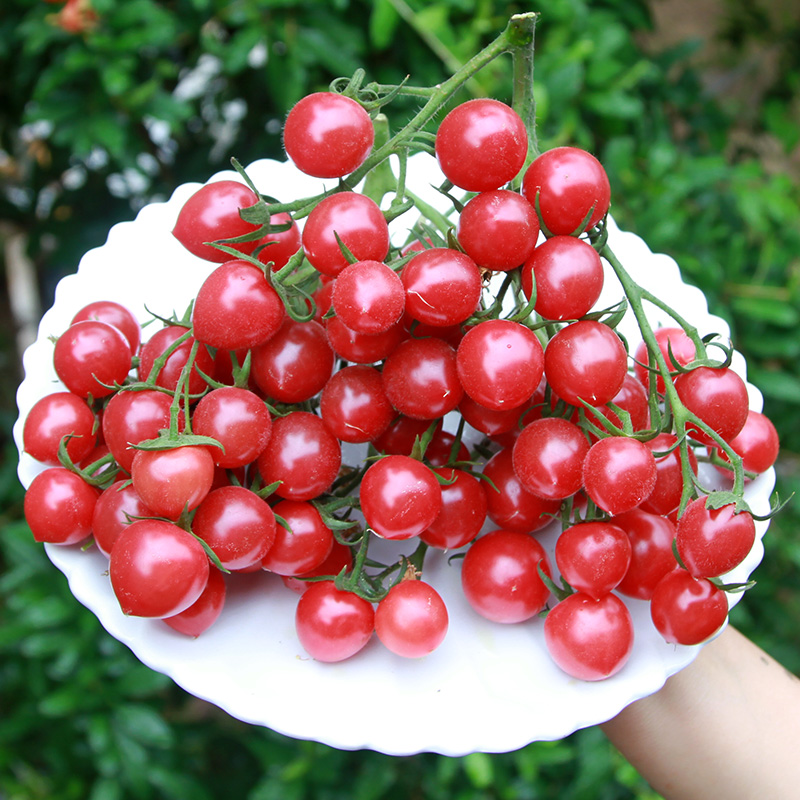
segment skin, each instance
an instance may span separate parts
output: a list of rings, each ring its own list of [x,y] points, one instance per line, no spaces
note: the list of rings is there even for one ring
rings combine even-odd
[[[658,693],[633,703],[601,727],[608,738],[666,800],[706,800],[712,797],[741,800],[763,797],[778,800],[796,798],[800,779],[800,760],[797,756],[797,743],[800,738],[800,680],[730,625],[713,641],[705,646],[691,666],[671,677]]]

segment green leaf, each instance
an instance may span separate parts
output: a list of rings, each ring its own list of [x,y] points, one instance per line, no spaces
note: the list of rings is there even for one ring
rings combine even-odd
[[[118,730],[142,744],[159,748],[168,748],[174,744],[174,736],[172,730],[165,720],[154,710],[143,704],[125,704],[117,708],[114,712],[114,723]]]
[[[769,298],[750,297],[746,298],[736,297],[731,300],[732,310],[750,320],[761,320],[780,327],[789,328],[796,328],[800,323],[800,310],[786,302]]]
[[[400,17],[397,11],[389,0],[376,0],[372,5],[372,10],[369,20],[369,35],[372,43],[378,51],[387,48],[391,43],[399,21]]]

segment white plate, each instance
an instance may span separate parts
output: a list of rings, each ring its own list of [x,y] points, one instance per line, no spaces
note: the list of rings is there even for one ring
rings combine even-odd
[[[142,662],[170,677],[191,694],[210,701],[241,720],[344,749],[368,748],[397,756],[429,751],[454,756],[476,751],[507,752],[534,741],[559,739],[578,729],[608,720],[632,701],[657,691],[667,678],[690,663],[700,648],[667,645],[651,625],[647,603],[627,600],[635,622],[636,642],[629,662],[614,678],[590,684],[569,678],[553,664],[544,647],[541,619],[510,627],[491,623],[474,614],[461,595],[458,564],[435,552],[426,561],[426,576],[443,595],[450,613],[451,627],[443,646],[423,660],[405,660],[391,654],[375,639],[355,658],[339,664],[322,664],[309,659],[295,637],[293,622],[297,595],[285,589],[279,578],[265,573],[232,576],[227,605],[216,624],[197,639],[184,638],[159,621],[123,616],[112,593],[105,558],[95,549],[84,552],[77,546],[46,545],[48,557],[67,576],[73,596],[93,611],[110,634],[128,646]],[[148,318],[144,305],[157,314],[182,313],[211,267],[185,251],[170,234],[180,206],[201,184],[180,185],[168,202],[148,205],[132,221],[113,226],[104,245],[84,254],[77,272],[59,282],[53,307],[42,318],[38,339],[24,355],[25,378],[16,395],[20,414],[13,432],[21,451],[22,422],[37,398],[62,388],[52,368],[52,337],[63,333],[77,309],[94,300],[109,299],[124,303],[144,321]],[[728,335],[726,323],[709,314],[703,293],[682,283],[677,265],[669,256],[653,254],[638,236],[621,232],[611,223],[610,245],[637,281],[673,305],[704,334],[713,331]],[[283,200],[318,192],[321,182],[299,174],[290,164],[261,160],[247,168],[259,190]],[[411,160],[408,185],[440,207],[443,199],[429,187],[440,179],[433,160],[422,155]],[[767,511],[775,477],[772,469],[748,485],[746,497],[757,514]],[[765,523],[757,523],[758,539],[748,558],[729,577],[744,581],[762,559]],[[18,475],[25,487],[43,467],[23,453]],[[615,277],[609,273],[599,307],[612,304],[622,295]],[[639,339],[635,323],[629,319],[622,326],[632,348]],[[402,218],[393,224],[393,235],[401,241],[410,222]],[[761,410],[761,395],[750,385],[751,407]],[[745,361],[737,354],[733,367],[745,377]],[[544,534],[545,545],[552,549],[555,531]],[[659,311],[652,322],[670,323]],[[210,180],[236,177],[225,171]]]

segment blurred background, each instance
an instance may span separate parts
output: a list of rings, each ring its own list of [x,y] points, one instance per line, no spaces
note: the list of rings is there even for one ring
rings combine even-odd
[[[191,696],[142,665],[76,602],[25,526],[10,429],[16,417],[14,391],[21,378],[20,357],[61,276],[74,271],[83,252],[104,242],[109,228],[187,181],[204,181],[235,157],[245,164],[260,157],[282,157],[280,131],[286,112],[299,97],[363,66],[369,79],[395,84],[408,74],[418,86],[439,82],[495,36],[514,12],[542,10],[537,29],[536,92],[541,147],[570,144],[588,148],[604,161],[612,183],[612,210],[620,225],[641,235],[653,250],[675,256],[686,279],[704,290],[712,311],[726,319],[783,440],[777,480],[781,499],[800,489],[800,10],[794,0],[549,0],[541,5],[473,0],[66,0],[3,0],[0,17],[0,237],[4,278],[0,290],[0,425],[4,458],[0,470],[0,800],[235,797],[239,800],[414,798],[545,798],[599,800],[658,797],[594,728],[501,755],[387,757],[370,752],[343,752],[245,725]],[[765,560],[754,575],[759,583],[734,610],[734,623],[793,671],[800,672],[800,501],[796,497],[767,531]],[[510,60],[497,61],[466,88],[462,99],[484,95],[510,101]],[[365,726],[402,712],[386,700],[386,709],[363,708]],[[398,125],[415,107],[397,102],[390,110]]]

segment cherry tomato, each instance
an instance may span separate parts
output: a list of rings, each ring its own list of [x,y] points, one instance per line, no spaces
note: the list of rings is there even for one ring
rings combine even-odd
[[[655,588],[650,603],[651,617],[656,628],[667,642],[686,645],[695,645],[704,642],[721,629],[727,619],[728,605],[725,593],[706,578],[695,578],[686,570],[678,568],[665,575]]]
[[[281,579],[285,586],[298,594],[302,594],[313,584],[307,579],[314,578],[326,577],[333,578],[340,574],[343,570],[348,571],[352,569],[354,561],[351,547],[334,539],[331,549],[327,557],[315,568],[296,576],[282,575]]]
[[[131,473],[134,488],[145,504],[157,516],[176,520],[185,509],[191,510],[196,508],[209,492],[214,478],[214,461],[207,447],[201,446],[179,446],[166,450],[139,450],[133,459]]]
[[[425,250],[413,258],[403,267],[401,278],[405,291],[405,309],[413,319],[430,326],[442,327],[455,325],[467,319],[478,307],[482,289],[481,275],[477,265],[469,256],[454,249],[439,247]]]
[[[251,357],[251,379],[265,395],[275,401],[285,403],[299,403],[310,399],[320,392],[333,372],[334,354],[328,342],[323,325],[313,320],[301,322],[287,316],[276,333],[269,340],[253,349]]]
[[[104,322],[96,320],[85,320],[71,324],[57,340],[54,349],[54,365],[56,373],[69,391],[80,396],[98,398],[110,395],[124,382],[131,368],[131,352],[128,341],[118,329]]]
[[[730,442],[742,429],[747,419],[749,400],[746,385],[742,378],[730,368],[699,367],[677,376],[674,381],[675,388],[683,405],[705,423],[725,440]],[[708,445],[713,441],[709,435],[690,423],[687,427],[691,437]]]
[[[513,449],[505,448],[498,452],[487,461],[483,469],[483,475],[492,482],[485,487],[487,502],[487,514],[494,524],[503,528],[525,532],[536,531],[550,524],[560,509],[560,500],[543,498],[526,490],[517,475],[513,467]]]
[[[192,522],[192,531],[207,543],[224,568],[231,570],[241,570],[262,563],[276,536],[276,525],[274,513],[266,501],[250,490],[240,486],[226,486],[211,491],[197,507]]]
[[[607,594],[597,599],[579,592],[569,596],[555,605],[547,614],[544,625],[545,644],[555,663],[567,674],[580,680],[593,681],[603,680],[619,672],[627,662],[633,647],[634,629],[630,613],[624,603],[615,594]]]
[[[266,449],[272,430],[272,419],[266,404],[251,390],[230,386],[213,389],[199,400],[191,416],[193,433],[208,436],[219,441],[223,449],[216,447],[209,449],[215,464],[226,469],[233,469],[252,463]]]
[[[389,455],[369,465],[363,477],[360,489],[361,510],[369,527],[380,536],[387,539],[408,539],[421,533],[435,520],[442,506],[442,491],[433,471],[421,462],[405,455]]]
[[[38,474],[31,482],[24,496],[24,515],[35,541],[63,545],[75,544],[84,540],[91,534],[92,517],[99,491],[85,482],[80,476],[62,467],[51,467]]]
[[[350,330],[337,316],[326,320],[326,330],[328,341],[335,353],[350,362],[357,364],[374,364],[387,358],[406,337],[406,333],[402,323],[398,322],[387,330],[381,333],[373,335],[366,335]]]
[[[617,591],[624,595],[644,600],[649,600],[659,580],[678,565],[673,552],[673,544],[676,532],[674,524],[665,516],[649,513],[636,508],[628,512],[613,517],[611,521],[626,532],[631,542],[631,562],[626,575],[617,587]]]
[[[656,482],[652,492],[640,505],[643,510],[656,514],[668,514],[678,508],[681,498],[684,485],[682,467],[683,459],[680,448],[676,446],[678,440],[676,436],[670,433],[662,433],[645,443],[653,452],[663,452],[675,448],[666,455],[656,458],[656,467],[657,473]],[[688,459],[692,472],[696,475],[698,467],[697,460],[693,450],[688,448]]]
[[[308,411],[294,411],[274,421],[269,445],[257,460],[257,466],[265,484],[281,481],[275,492],[279,497],[296,500],[311,500],[326,491],[334,481],[341,466],[341,449],[339,441],[330,433],[319,416]]]
[[[289,229],[282,231],[271,231],[263,236],[256,244],[253,254],[264,264],[271,264],[271,271],[276,272],[285,266],[291,257],[301,249],[301,233],[296,221],[286,212],[280,212],[270,216],[270,224],[276,227],[290,224]]]
[[[446,606],[438,592],[429,584],[420,580],[403,580],[391,588],[385,597],[378,603],[375,613],[375,631],[379,639],[392,653],[407,658],[420,658],[431,653],[444,641],[449,625],[449,618]]]
[[[478,403],[465,393],[458,406],[458,410],[466,422],[475,429],[491,437],[510,432],[518,428],[521,421],[531,408],[531,402],[526,402],[515,408],[497,410],[487,408]]]
[[[437,516],[426,529],[419,534],[421,540],[431,546],[441,549],[457,549],[467,544],[477,536],[486,521],[488,509],[488,503],[484,486],[479,479],[462,470],[448,467],[439,467],[434,470],[450,483],[441,486],[442,506]]]
[[[119,536],[136,517],[152,517],[156,515],[143,502],[131,483],[119,481],[104,489],[97,499],[93,512],[91,526],[97,548],[108,558],[114,544]]]
[[[348,328],[362,334],[376,334],[384,332],[401,319],[405,305],[405,292],[402,281],[398,274],[387,265],[380,261],[368,260],[348,265],[337,275],[332,292],[332,306],[336,314]]]
[[[193,254],[208,261],[221,263],[230,260],[230,255],[208,243],[223,239],[233,238],[252,233],[258,229],[257,225],[244,221],[240,215],[240,210],[255,205],[260,199],[248,186],[233,180],[220,180],[202,186],[183,204],[172,232],[176,239]],[[248,255],[258,245],[256,241],[227,245]]]
[[[590,405],[599,406],[611,401],[622,387],[627,371],[627,355],[624,345],[615,331],[605,324],[592,320],[583,320],[568,325],[560,330],[549,342],[544,353],[544,371],[547,380],[556,394],[570,404],[581,407],[581,399]]]
[[[368,157],[374,143],[374,129],[368,113],[358,102],[346,96],[331,92],[315,92],[302,98],[289,112],[283,129],[283,142],[287,155],[302,173],[321,178],[335,178],[342,177],[356,170]]]
[[[422,339],[408,339],[398,345],[385,361],[382,372],[384,390],[388,399],[397,411],[409,417],[432,420],[443,416],[456,408],[463,395],[463,391],[459,376],[456,351],[441,339],[430,337]]]
[[[690,502],[678,522],[676,538],[677,551],[684,565],[694,577],[715,577],[725,574],[742,562],[753,546],[756,534],[753,517],[746,511],[736,513],[733,503],[717,509],[706,508],[706,497],[700,497]]]
[[[79,310],[72,319],[72,323],[87,320],[98,320],[111,325],[119,330],[128,341],[132,355],[136,354],[140,345],[141,330],[138,320],[128,308],[116,302],[107,300],[91,302]]]
[[[129,474],[137,451],[133,446],[145,440],[156,438],[162,429],[168,429],[170,425],[171,396],[156,390],[120,391],[110,398],[104,410],[102,421],[103,438],[115,460]],[[182,412],[179,416],[179,429],[183,429],[184,417]]]
[[[769,418],[762,413],[750,409],[745,424],[738,434],[729,441],[730,446],[742,459],[744,471],[760,474],[771,468],[777,459],[780,447],[779,437],[774,425]],[[728,460],[724,452],[717,448],[713,448],[718,456],[724,460]],[[732,474],[730,470],[719,469],[725,473]]]
[[[390,243],[388,225],[378,205],[367,196],[354,192],[338,192],[327,197],[317,204],[306,219],[302,235],[302,246],[309,261],[320,273],[335,277],[349,264],[339,244],[339,239],[358,261],[368,260],[383,261],[388,253]]]
[[[435,433],[440,432],[443,423],[441,419],[435,421],[422,419],[416,419],[401,415],[392,422],[384,432],[373,441],[373,445],[378,452],[393,455],[411,455],[416,439],[423,436],[432,424],[435,424]]]
[[[189,329],[181,325],[168,325],[155,333],[141,348],[138,372],[140,381],[147,381],[154,369],[158,360],[175,345],[175,342],[187,333]],[[191,336],[170,352],[164,364],[154,377],[155,385],[171,391],[175,391],[184,368],[187,365],[195,339]],[[200,373],[212,376],[214,368],[214,359],[205,346],[200,346],[197,350],[194,362],[188,376],[188,389],[191,394],[201,394],[207,387],[207,383]]]
[[[524,124],[518,114],[509,106],[496,100],[480,98],[467,101],[457,106],[447,114],[440,124],[436,135],[435,154],[442,171],[453,184],[468,191],[482,191],[496,189],[512,180],[522,168],[528,149],[527,133]]]
[[[342,442],[359,443],[372,441],[384,432],[397,414],[385,394],[381,373],[369,365],[351,365],[340,370],[329,379],[322,391],[319,410],[322,420],[333,435]]]
[[[572,236],[558,235],[548,239],[534,249],[523,266],[520,274],[523,293],[530,300],[535,288],[536,294],[534,309],[545,319],[556,320],[578,319],[588,313],[599,298],[604,282],[604,272],[600,256],[587,242]]]
[[[226,597],[226,583],[223,573],[217,569],[212,567],[209,571],[209,575],[207,585],[197,600],[185,610],[173,616],[164,618],[164,622],[171,628],[184,635],[195,638],[208,629],[219,617],[223,609]]]
[[[585,458],[583,468],[584,489],[598,507],[612,514],[623,513],[636,507],[651,494],[656,482],[657,468],[652,451],[643,443],[638,440],[621,436],[609,436],[592,445]]]
[[[544,608],[550,593],[538,573],[539,565],[546,574],[550,575],[550,568],[543,546],[533,537],[523,532],[498,529],[485,534],[474,541],[467,551],[462,563],[462,588],[467,601],[478,614],[492,621],[502,623],[516,623],[531,619]]]
[[[536,420],[525,426],[517,438],[512,450],[513,468],[521,484],[527,491],[546,499],[559,500],[570,497],[583,487],[583,467],[586,456],[589,451],[589,443],[580,428],[570,421],[555,416]]]
[[[319,567],[331,553],[335,540],[332,532],[325,524],[319,512],[309,501],[283,500],[274,505],[273,512],[288,525],[288,529],[281,523],[276,525],[273,543],[262,561],[263,568],[281,576],[293,576],[305,575]]]
[[[457,354],[458,375],[465,392],[475,401],[488,408],[496,410],[515,408],[530,399],[540,383],[544,369],[544,360],[542,347],[535,333],[520,323],[501,319],[493,319],[480,322],[466,333],[458,347]]]
[[[109,573],[113,590],[123,612],[127,615],[152,618],[170,617],[182,612],[196,602],[207,585],[209,577],[209,562],[203,547],[194,536],[171,522],[160,520],[140,520],[132,523],[120,534],[110,553]]]
[[[654,335],[659,348],[668,367],[673,371],[679,365],[684,366],[693,361],[696,355],[695,345],[683,329],[678,327],[663,327],[655,330]],[[634,371],[643,385],[648,386],[650,372],[647,367],[657,368],[656,360],[651,358],[647,346],[644,342],[640,342],[635,353]],[[657,391],[663,395],[665,388],[664,379],[659,372],[657,378]]]
[[[632,549],[631,542],[624,530],[608,521],[590,521],[573,525],[562,532],[557,539],[555,549],[555,562],[564,580],[575,590],[597,599],[615,589],[625,576],[630,565]]]
[[[322,581],[309,586],[297,603],[295,621],[297,634],[300,644],[313,659],[324,662],[339,662],[351,657],[364,648],[370,639],[374,630],[375,611],[372,605],[366,600],[351,592],[340,590],[330,581]]]
[[[97,440],[96,428],[97,419],[85,399],[71,392],[55,392],[39,399],[31,408],[25,420],[23,428],[23,450],[42,464],[59,465],[58,452],[60,443],[65,436],[69,436],[66,446],[67,453],[74,464],[80,463],[94,448]]]
[[[553,234],[569,235],[596,225],[607,213],[610,202],[610,186],[605,170],[597,159],[586,151],[573,147],[558,147],[544,152],[533,161],[526,171],[523,179],[522,192],[532,205],[537,206],[544,226]]]
[[[534,250],[539,233],[539,222],[534,208],[524,196],[509,190],[497,189],[480,193],[467,202],[460,215],[457,226],[457,235],[459,243],[474,262],[480,267],[494,271],[510,271],[522,265]]]
[[[280,297],[259,268],[243,260],[231,260],[217,267],[202,284],[195,298],[192,312],[193,334],[197,340],[212,347],[228,350],[248,349],[269,340],[278,330],[285,315],[285,308]]]

